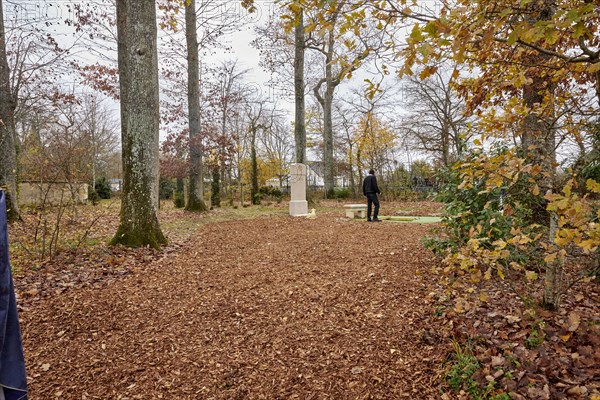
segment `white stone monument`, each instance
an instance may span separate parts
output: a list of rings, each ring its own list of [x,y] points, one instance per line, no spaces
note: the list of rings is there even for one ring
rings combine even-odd
[[[307,166],[298,162],[297,164],[292,164],[290,168],[291,182],[291,198],[289,206],[289,211],[291,216],[306,216],[308,213],[308,203],[306,199]]]

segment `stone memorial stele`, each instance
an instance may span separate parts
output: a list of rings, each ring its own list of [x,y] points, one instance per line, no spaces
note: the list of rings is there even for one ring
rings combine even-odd
[[[306,199],[306,190],[307,166],[298,162],[297,164],[292,164],[290,168],[291,182],[291,198],[289,206],[290,216],[303,216],[308,214],[308,203]]]

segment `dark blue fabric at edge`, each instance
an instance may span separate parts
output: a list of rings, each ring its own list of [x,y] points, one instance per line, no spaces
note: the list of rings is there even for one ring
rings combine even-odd
[[[20,328],[18,319],[16,301],[9,258],[8,234],[5,193],[0,189],[0,386],[6,400],[27,400],[27,390],[26,375]]]

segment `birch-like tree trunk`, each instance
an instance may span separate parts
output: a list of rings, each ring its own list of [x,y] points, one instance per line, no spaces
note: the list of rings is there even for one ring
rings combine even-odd
[[[188,108],[190,152],[190,163],[189,186],[188,198],[186,206],[186,210],[203,212],[208,210],[203,199],[203,176],[202,153],[201,145],[199,136],[200,124],[200,99],[199,54],[197,36],[197,21],[196,4],[195,0],[191,0],[186,6],[185,11],[188,72]]]
[[[157,248],[166,242],[158,221],[159,155],[159,105],[156,16],[155,1],[117,0],[118,60],[120,87],[123,175],[123,189],[119,227],[111,243],[135,247],[148,245]]]
[[[6,49],[6,39],[3,15],[3,2],[0,0],[0,188],[4,190],[6,194],[7,219],[11,221],[19,219],[19,213],[17,193],[17,162],[16,137],[14,115],[17,100],[11,91],[10,82],[10,72],[8,64]]]

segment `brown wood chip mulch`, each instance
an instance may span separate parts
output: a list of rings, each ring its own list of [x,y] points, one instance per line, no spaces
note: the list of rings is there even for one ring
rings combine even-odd
[[[431,290],[428,272],[432,263],[431,255],[422,248],[419,239],[427,233],[428,225],[350,221],[339,218],[339,214],[319,214],[316,220],[273,217],[206,225],[181,251],[147,265],[143,269],[103,287],[78,288],[29,304],[21,312],[31,399],[438,399],[440,394],[438,387],[448,343],[441,341],[427,296]]]

